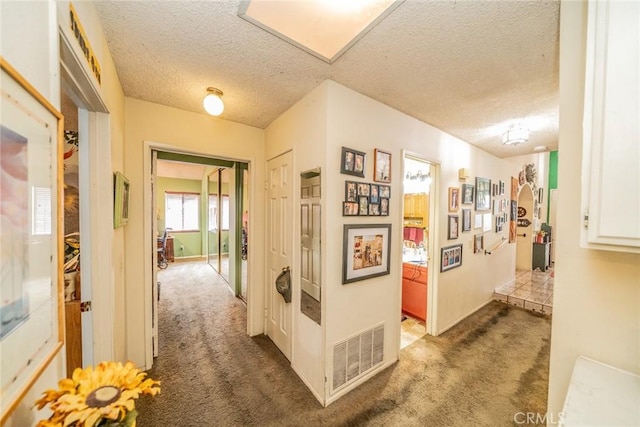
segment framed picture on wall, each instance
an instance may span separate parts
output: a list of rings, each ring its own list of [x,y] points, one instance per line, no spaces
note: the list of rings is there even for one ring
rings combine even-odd
[[[389,274],[390,270],[390,256],[391,224],[345,224],[343,232],[343,271],[342,284],[346,284],[379,276]]]
[[[448,196],[448,208],[449,212],[456,212],[458,211],[459,203],[459,191],[460,191],[458,187],[449,187]]]
[[[343,202],[343,216],[355,216],[359,215],[359,204],[356,202]]]
[[[457,215],[449,215],[448,218],[448,237],[447,235],[448,240],[453,240],[458,238],[459,224],[459,216]]]
[[[471,209],[462,209],[462,230],[463,232],[470,231],[472,227],[471,224]]]
[[[341,158],[341,167],[340,169],[341,173],[361,177],[365,177],[365,165],[366,153],[345,147],[342,147]]]
[[[477,211],[485,211],[491,208],[491,179],[476,177],[476,201],[475,199],[476,205],[475,207]]]
[[[370,185],[367,183],[357,183],[357,195],[360,196],[367,196],[367,198],[370,194]]]
[[[352,181],[345,181],[345,201],[350,202],[357,202],[358,190],[359,183]]]
[[[129,215],[128,216],[129,194],[129,188],[130,184],[128,179],[120,172],[115,172],[114,175],[114,228],[117,228],[127,224]]]
[[[369,198],[370,203],[375,204],[379,203],[380,194],[379,193],[379,186],[375,184],[371,184],[370,187],[370,194]]]
[[[378,149],[374,149],[374,181],[378,182],[389,183],[391,182],[391,153]]]
[[[388,216],[389,214],[389,199],[387,198],[382,198],[381,196],[380,201],[380,215],[383,216]]]
[[[2,268],[2,285],[0,289],[0,351],[3,355],[0,359],[1,385],[0,418],[3,422],[17,406],[20,400],[54,359],[64,344],[64,271],[62,199],[63,173],[63,115],[4,59],[0,57],[0,79],[2,90],[0,101],[0,167],[2,186],[0,194],[0,233],[2,237],[2,250],[0,256]]]
[[[390,197],[390,191],[391,187],[387,185],[379,185],[379,193],[381,198],[385,198],[389,199]]]
[[[461,266],[462,262],[462,244],[459,244],[447,247],[441,248],[441,267],[440,271],[444,272],[457,267]]]
[[[358,197],[359,211],[359,215],[366,216],[368,215],[369,211],[368,204],[369,206],[369,197],[367,196],[360,196]]]
[[[473,204],[474,200],[474,189],[475,189],[474,185],[470,184],[463,184],[462,187],[462,204]]]
[[[484,236],[481,234],[476,234],[474,237],[474,253],[480,253],[484,251]]]
[[[475,229],[479,229],[483,227],[483,214],[476,213],[474,217],[474,227]]]

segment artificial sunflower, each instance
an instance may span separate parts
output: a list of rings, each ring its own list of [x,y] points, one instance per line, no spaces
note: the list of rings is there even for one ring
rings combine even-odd
[[[155,395],[160,392],[159,382],[146,378],[147,374],[135,368],[131,361],[124,364],[117,362],[102,362],[96,368],[90,367],[85,369],[77,368],[73,373],[72,378],[59,380],[59,390],[48,390],[44,392],[42,397],[35,403],[39,410],[49,404],[53,413],[49,419],[40,421],[36,427],[70,427],[125,426],[135,427],[135,419],[137,415],[135,408],[135,400],[142,394]]]

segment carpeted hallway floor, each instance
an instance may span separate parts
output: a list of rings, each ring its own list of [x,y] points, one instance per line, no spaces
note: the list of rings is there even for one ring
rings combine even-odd
[[[160,274],[161,290],[159,314],[160,353],[148,375],[162,382],[162,393],[155,397],[142,397],[138,401],[138,427],[268,426],[515,426],[514,415],[520,412],[546,413],[549,352],[551,319],[494,301],[438,338],[427,336],[400,351],[400,361],[326,408],[322,407],[290,367],[289,363],[266,336],[246,337],[246,310],[242,302],[231,295],[226,285],[206,263],[173,263]]]

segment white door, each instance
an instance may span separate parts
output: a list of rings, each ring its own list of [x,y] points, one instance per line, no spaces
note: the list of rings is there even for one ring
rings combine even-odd
[[[267,231],[268,256],[267,265],[268,271],[267,292],[267,334],[289,361],[291,357],[291,345],[292,303],[285,303],[283,296],[276,291],[275,281],[282,269],[292,265],[292,226],[293,222],[292,207],[293,185],[292,152],[289,152],[268,161],[268,182]]]

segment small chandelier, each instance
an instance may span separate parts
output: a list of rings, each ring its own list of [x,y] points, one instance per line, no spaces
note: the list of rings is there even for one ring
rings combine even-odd
[[[506,145],[514,145],[514,146],[529,140],[529,130],[519,125],[513,125],[503,134],[503,144]]]
[[[218,89],[210,86],[207,90],[207,94],[203,100],[203,107],[207,113],[213,116],[219,116],[224,110],[224,104],[222,99],[223,93],[222,91]]]

